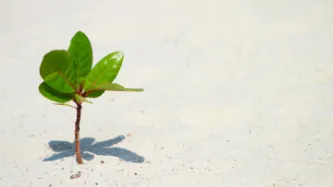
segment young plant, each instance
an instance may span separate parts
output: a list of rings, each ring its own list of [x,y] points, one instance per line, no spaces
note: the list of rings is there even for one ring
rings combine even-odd
[[[124,57],[123,53],[119,51],[113,52],[107,55],[103,58],[92,68],[93,60],[93,52],[91,44],[87,36],[83,32],[79,31],[72,37],[68,50],[61,49],[53,50],[45,54],[40,65],[40,75],[44,81],[39,86],[39,92],[46,98],[57,103],[54,104],[72,107],[76,109],[75,134],[75,148],[76,160],[78,164],[83,164],[80,148],[80,140],[79,136],[82,104],[84,102],[92,103],[85,98],[98,98],[106,91],[129,91],[140,92],[144,90],[140,88],[126,88],[119,84],[113,83],[122,65]],[[68,104],[71,101],[75,102],[75,106]]]

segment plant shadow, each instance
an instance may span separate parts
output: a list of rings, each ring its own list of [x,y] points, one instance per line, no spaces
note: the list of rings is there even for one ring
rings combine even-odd
[[[123,148],[117,147],[110,147],[124,140],[125,136],[122,135],[115,138],[99,142],[95,142],[95,138],[88,137],[80,139],[80,143],[81,153],[84,160],[89,161],[94,159],[95,155],[108,156],[112,156],[128,162],[143,163],[145,159],[141,156],[133,152]],[[49,142],[49,147],[56,153],[51,156],[42,160],[46,162],[49,161],[53,161],[69,157],[75,156],[75,142],[71,142],[54,140]]]

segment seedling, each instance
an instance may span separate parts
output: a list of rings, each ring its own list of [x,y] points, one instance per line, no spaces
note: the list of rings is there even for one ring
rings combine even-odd
[[[80,148],[80,134],[79,136],[80,127],[82,104],[84,102],[92,103],[86,98],[98,98],[106,91],[125,91],[140,92],[144,90],[140,88],[126,88],[118,83],[113,83],[122,65],[124,57],[123,53],[119,51],[113,52],[107,55],[103,58],[92,68],[93,60],[93,52],[91,44],[87,36],[83,32],[79,31],[72,37],[68,50],[60,49],[52,50],[44,55],[40,67],[40,75],[44,81],[39,86],[39,92],[46,98],[55,102],[54,104],[72,107],[76,109],[75,134],[75,150],[76,160],[78,164],[83,164]],[[73,101],[76,105],[67,104],[71,101]]]

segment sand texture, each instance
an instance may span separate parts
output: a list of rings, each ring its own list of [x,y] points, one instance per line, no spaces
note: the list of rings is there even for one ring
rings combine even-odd
[[[333,187],[333,0],[279,0],[275,1],[261,0],[170,0],[116,1],[110,0],[88,1],[1,0],[0,5],[0,104],[0,187],[92,187],[96,186],[109,187],[279,187]],[[43,55],[53,49],[66,49],[72,36],[79,30],[85,32],[91,41],[94,52],[94,65],[107,54],[117,50],[122,51],[125,56],[122,68],[115,81],[129,87],[145,88],[145,92],[137,93],[108,92],[98,99],[92,99],[93,104],[84,103],[82,112],[81,135],[84,164],[78,166],[73,155],[75,110],[68,107],[55,106],[38,92],[38,86],[42,81],[38,71]],[[71,180],[76,175],[80,177]]]

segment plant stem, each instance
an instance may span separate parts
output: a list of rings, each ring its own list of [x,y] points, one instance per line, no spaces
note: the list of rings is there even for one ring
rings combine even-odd
[[[83,164],[82,158],[80,150],[80,135],[79,137],[80,125],[81,115],[82,105],[76,102],[77,106],[76,109],[77,113],[75,125],[75,148],[76,160],[78,164]]]

